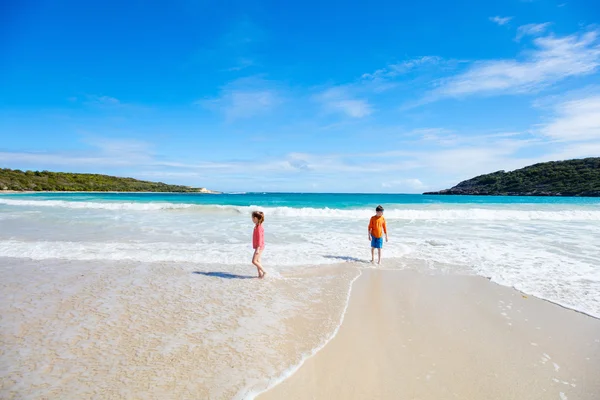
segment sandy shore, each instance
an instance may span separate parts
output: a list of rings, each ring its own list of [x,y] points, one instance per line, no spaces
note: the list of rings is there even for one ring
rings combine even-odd
[[[261,392],[267,388],[269,377],[279,375],[291,365],[296,365],[314,349],[326,343],[339,323],[347,304],[349,283],[359,275],[359,271],[344,264],[309,268],[280,277],[272,269],[267,280],[255,279],[256,270],[248,265],[233,266],[174,263],[144,263],[99,261],[27,260],[0,257],[0,358],[0,399],[161,399],[243,399],[248,391]]]
[[[427,276],[408,271],[364,270],[360,278],[355,282],[346,316],[337,336],[313,357],[308,359],[294,375],[257,398],[261,400],[280,399],[508,399],[600,399],[600,320],[561,307],[520,293],[512,289],[494,284],[483,278],[463,276]]]
[[[274,274],[264,282],[252,278],[248,265],[232,266],[159,263],[43,261],[0,258],[0,398],[5,399],[105,399],[242,399],[261,392],[320,347],[288,380],[257,397],[261,399],[527,399],[600,399],[600,321],[587,316],[492,283],[481,277],[449,275],[430,276],[411,271],[362,269],[362,276],[354,263],[300,269],[281,278]],[[330,342],[347,306],[347,311],[337,334]],[[347,304],[349,283],[354,281],[353,288]]]

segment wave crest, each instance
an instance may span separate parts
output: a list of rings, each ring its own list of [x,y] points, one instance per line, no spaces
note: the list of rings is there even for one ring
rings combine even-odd
[[[268,216],[289,217],[324,218],[365,219],[373,215],[373,210],[364,208],[358,209],[319,208],[309,207],[300,208],[290,207],[267,207],[255,205],[247,206],[223,205],[205,205],[185,203],[151,202],[144,203],[136,202],[98,202],[51,200],[0,199],[0,204],[11,206],[34,207],[52,207],[76,209],[87,209],[137,211],[186,210],[194,212],[215,213],[246,214],[256,210],[263,210]],[[416,208],[388,208],[385,213],[386,219],[409,220],[426,220],[449,221],[469,220],[510,221],[544,220],[551,221],[600,221],[600,210],[581,207],[580,209],[530,210],[491,208],[446,208],[442,209]]]

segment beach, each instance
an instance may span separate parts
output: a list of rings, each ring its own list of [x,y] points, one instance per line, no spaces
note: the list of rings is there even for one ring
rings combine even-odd
[[[599,243],[600,227],[600,201],[592,199],[445,198],[408,195],[227,194],[216,196],[185,194],[142,194],[46,193],[0,195],[0,396],[4,399],[125,399],[382,398],[457,398],[592,399],[598,397],[600,289]],[[391,240],[383,246],[383,266],[371,265],[366,227],[376,204],[383,204]],[[265,280],[256,279],[256,268],[251,265],[252,210],[265,211]]]
[[[297,364],[328,339],[339,324],[346,302],[350,282],[358,276],[357,268],[342,268],[336,265],[315,271],[307,270],[283,279],[274,277],[265,282],[255,279],[250,268],[223,268],[217,265],[182,265],[81,262],[36,262],[0,258],[4,278],[0,284],[0,313],[2,317],[0,377],[0,399],[60,398],[65,399],[98,398],[194,399],[203,398],[217,399],[248,398],[248,392],[266,389],[270,377],[280,375],[291,365]],[[303,285],[312,283],[313,291],[307,291]]]
[[[597,399],[600,395],[600,320],[558,306],[492,283],[480,277],[426,275],[408,271],[376,270],[366,269],[354,285],[347,314],[337,336],[315,356],[307,360],[292,377],[260,396],[258,400],[293,399],[400,399]]]
[[[37,398],[253,399],[407,398],[416,399],[597,399],[600,392],[600,320],[493,283],[481,277],[394,270],[351,262],[262,282],[241,271],[217,272],[219,266],[105,265],[94,263],[38,263],[1,259],[2,265],[13,264],[1,286],[2,344],[2,399]],[[234,297],[231,290],[255,291],[251,299]],[[312,280],[319,289],[308,295],[302,289],[304,282]],[[206,297],[199,289],[208,285],[222,287]]]

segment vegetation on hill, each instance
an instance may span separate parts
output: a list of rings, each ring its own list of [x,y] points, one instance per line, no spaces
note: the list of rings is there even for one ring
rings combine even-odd
[[[452,188],[436,192],[429,192],[424,194],[459,195],[510,195],[533,196],[577,196],[600,197],[600,157],[541,163],[510,172],[500,171],[476,177],[462,182]]]
[[[138,180],[131,178],[125,178],[96,174],[67,173],[43,171],[26,171],[6,169],[0,169],[0,190],[27,191],[93,191],[106,192],[110,191],[121,192],[211,192],[203,188],[199,188]]]

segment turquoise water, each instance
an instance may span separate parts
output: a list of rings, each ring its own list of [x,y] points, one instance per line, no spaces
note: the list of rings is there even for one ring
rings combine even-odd
[[[437,205],[449,204],[502,205],[534,204],[594,206],[600,205],[600,198],[553,197],[489,196],[446,196],[403,194],[352,194],[276,193],[249,193],[210,195],[204,194],[142,193],[106,193],[102,194],[74,193],[42,193],[40,194],[20,194],[2,195],[6,198],[14,198],[44,200],[119,202],[134,202],[147,203],[156,202],[180,204],[217,205],[248,206],[253,205],[269,207],[287,207],[300,208],[305,207],[320,208],[324,207],[340,209],[359,208],[380,204],[384,206],[406,204]]]

